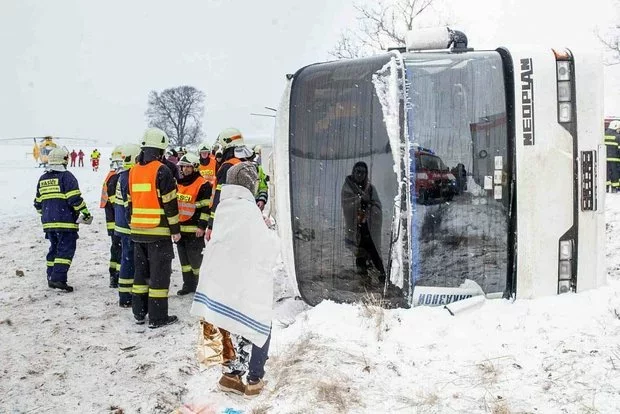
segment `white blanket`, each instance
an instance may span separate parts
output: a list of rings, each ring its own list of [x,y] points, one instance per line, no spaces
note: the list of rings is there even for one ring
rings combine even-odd
[[[257,346],[263,347],[270,332],[273,309],[273,272],[279,252],[279,241],[274,231],[268,229],[250,191],[243,187],[235,185],[223,185],[213,225],[211,239],[206,246],[200,273],[200,279],[191,309],[191,314],[203,317],[207,322],[248,339]]]

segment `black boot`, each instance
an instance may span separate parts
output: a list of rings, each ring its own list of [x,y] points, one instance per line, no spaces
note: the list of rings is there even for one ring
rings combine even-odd
[[[110,282],[109,287],[112,288],[118,288],[118,280],[119,276],[118,273],[114,273],[116,274],[110,275]]]
[[[67,284],[66,282],[62,282],[48,281],[48,287],[56,289],[60,289],[65,291],[68,292],[73,292],[73,287],[68,285]]]
[[[194,293],[196,291],[196,287],[189,287],[185,285],[183,285],[182,289],[181,289],[177,291],[177,295],[181,296],[186,295],[190,293]]]
[[[148,323],[149,328],[153,329],[161,327],[172,324],[178,321],[178,320],[177,316],[173,315],[171,315],[163,319],[149,320],[149,325]]]

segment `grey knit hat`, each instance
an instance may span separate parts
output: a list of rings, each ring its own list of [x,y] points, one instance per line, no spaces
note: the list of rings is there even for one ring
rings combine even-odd
[[[242,162],[235,165],[228,170],[226,178],[226,183],[242,186],[250,190],[255,195],[258,187],[258,170],[255,164],[250,162]]]

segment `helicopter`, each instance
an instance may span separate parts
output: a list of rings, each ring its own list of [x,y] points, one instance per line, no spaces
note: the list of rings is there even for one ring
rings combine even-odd
[[[32,139],[34,143],[31,154],[34,160],[38,163],[38,167],[46,168],[48,164],[48,156],[51,151],[59,146],[55,140],[68,141],[80,141],[94,143],[97,141],[89,139],[66,137],[54,137],[50,135],[40,137],[28,137],[8,138],[0,139],[0,141],[13,141],[28,140]]]

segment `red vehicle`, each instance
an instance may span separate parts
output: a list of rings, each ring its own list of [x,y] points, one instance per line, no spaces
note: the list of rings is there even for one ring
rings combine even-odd
[[[415,186],[417,203],[426,204],[433,200],[442,200],[451,201],[458,192],[457,187],[456,178],[440,158],[431,151],[425,148],[418,147],[415,151],[415,169],[416,173]]]

